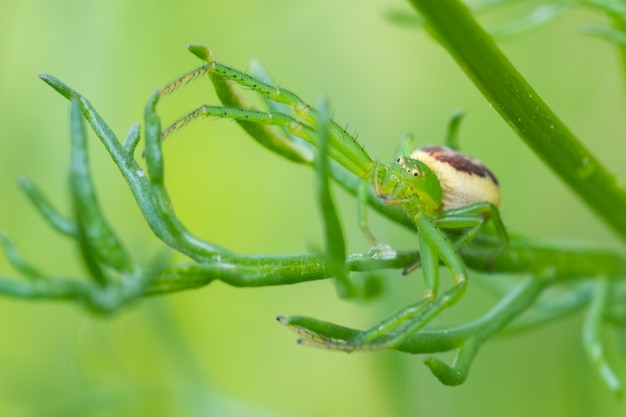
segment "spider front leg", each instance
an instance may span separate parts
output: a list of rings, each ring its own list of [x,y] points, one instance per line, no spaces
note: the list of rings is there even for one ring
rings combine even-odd
[[[431,218],[422,215],[415,220],[419,229],[420,239],[420,252],[426,289],[425,298],[404,308],[377,325],[347,340],[339,340],[327,338],[311,332],[297,332],[303,337],[301,344],[333,350],[347,351],[392,349],[419,331],[444,310],[453,305],[462,297],[467,285],[467,275],[465,266],[452,243],[443,232],[439,229]],[[437,296],[438,288],[439,259],[450,270],[454,278],[454,286]]]
[[[394,315],[379,325],[365,332],[346,344],[359,343],[354,349],[390,349],[396,347],[407,338],[416,333],[444,310],[453,305],[460,299],[464,292],[467,284],[467,275],[465,266],[451,241],[447,237],[428,216],[420,215],[416,220],[419,235],[421,264],[426,289],[423,300],[409,306]],[[439,274],[439,259],[449,269],[454,278],[454,286],[438,296]],[[404,328],[392,335],[392,330],[404,324]],[[376,341],[381,337],[385,339],[381,341]]]
[[[192,53],[205,62],[203,66],[186,74],[172,82],[162,89],[161,96],[169,94],[193,80],[197,79],[206,74],[210,77],[218,94],[226,105],[222,108],[228,111],[233,110],[230,114],[215,114],[216,117],[228,117],[239,121],[262,125],[276,125],[287,127],[290,133],[317,147],[316,134],[310,134],[317,129],[316,121],[319,117],[319,111],[307,103],[294,93],[286,89],[273,85],[265,81],[268,77],[264,75],[256,76],[245,73],[216,61],[211,51],[206,47],[199,45],[190,45],[189,49]],[[366,178],[368,171],[372,164],[372,160],[355,138],[331,119],[329,131],[329,156],[339,164],[355,175],[361,178]],[[270,110],[258,112],[270,117],[263,119],[246,119],[234,113],[238,112],[257,112],[236,93],[235,86],[241,87],[252,90],[264,98]],[[298,121],[298,125],[286,125],[272,120],[272,116],[278,116]],[[198,117],[191,114],[180,120],[188,119],[181,126]],[[300,126],[305,128],[306,132],[291,129]],[[176,127],[171,131],[179,129]],[[199,117],[208,115],[204,114]]]

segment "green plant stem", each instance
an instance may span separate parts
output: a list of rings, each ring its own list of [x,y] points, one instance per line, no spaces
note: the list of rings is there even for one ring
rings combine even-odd
[[[461,250],[462,258],[468,267],[477,271],[490,271],[494,273],[530,273],[540,276],[548,275],[553,273],[563,277],[597,277],[602,276],[606,273],[610,278],[624,279],[626,275],[626,254],[622,251],[613,250],[597,245],[562,241],[556,242],[538,241],[517,236],[511,238],[506,250],[501,253],[492,266],[490,256],[499,246],[498,237],[484,234],[476,239],[471,245]]]
[[[215,262],[205,263],[185,262],[173,265],[165,265],[152,270],[149,274],[143,273],[150,279],[142,289],[144,295],[160,294],[192,289],[207,285],[214,281],[221,281],[237,287],[253,287],[287,285],[330,278],[331,274],[322,256],[318,254],[272,255],[247,255],[230,253],[220,256]],[[609,280],[622,279],[626,274],[626,253],[580,245],[565,247],[561,243],[549,244],[525,241],[513,238],[506,251],[501,254],[493,268],[493,273],[531,273],[538,277],[558,277],[558,282],[573,281],[585,278],[602,276]],[[35,282],[16,282],[9,278],[0,277],[0,294],[27,299],[85,299],[91,297],[92,287],[85,282],[53,277]],[[362,272],[379,271],[385,269],[402,269],[415,262],[420,255],[415,251],[398,252],[386,259],[375,259],[369,253],[347,255],[346,261],[347,271]],[[463,250],[462,255],[468,266],[483,270],[498,242],[494,240],[482,240]],[[533,267],[528,267],[531,258]]]
[[[426,27],[447,50],[491,104],[526,143],[585,203],[597,213],[622,240],[626,240],[626,193],[619,185],[616,179],[580,142],[531,87],[499,49],[493,40],[475,21],[467,7],[457,0],[409,0],[425,20]]]

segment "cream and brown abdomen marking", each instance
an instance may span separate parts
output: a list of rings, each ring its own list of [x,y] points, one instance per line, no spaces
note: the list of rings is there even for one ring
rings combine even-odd
[[[489,202],[497,206],[500,200],[500,194],[498,182],[493,173],[479,161],[466,155],[445,147],[431,146],[416,150],[409,157],[419,160],[426,164],[435,174],[439,180],[442,190],[442,203],[440,207],[441,211],[460,207],[479,202]]]

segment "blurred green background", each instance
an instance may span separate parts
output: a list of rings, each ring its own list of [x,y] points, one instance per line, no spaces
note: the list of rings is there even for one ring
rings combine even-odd
[[[68,103],[35,77],[41,72],[53,74],[87,96],[120,137],[142,116],[143,104],[153,90],[199,64],[184,48],[188,42],[207,43],[221,61],[244,70],[252,57],[261,60],[278,83],[313,103],[323,96],[329,97],[337,120],[359,134],[359,139],[373,156],[388,161],[403,133],[412,131],[421,143],[439,143],[452,110],[463,108],[469,112],[460,132],[464,150],[482,159],[498,176],[503,188],[502,212],[509,229],[531,236],[591,241],[615,247],[620,243],[522,144],[440,47],[423,32],[394,26],[383,17],[392,8],[409,8],[399,0],[298,1],[294,0],[172,1],[0,0],[0,225],[35,263],[49,274],[82,276],[72,245],[50,231],[18,191],[15,181],[22,174],[36,181],[61,208],[68,211],[66,181],[68,158]],[[464,386],[445,388],[423,366],[419,357],[391,352],[346,355],[297,347],[294,335],[274,323],[276,314],[302,314],[364,328],[422,294],[419,273],[403,278],[393,270],[385,276],[386,294],[369,304],[338,301],[331,281],[277,288],[239,289],[216,283],[202,289],[144,301],[110,318],[96,317],[75,305],[0,299],[0,416],[15,416],[555,416],[624,415],[626,407],[603,386],[582,351],[579,314],[526,333],[492,341],[480,353]],[[179,216],[197,235],[242,253],[296,253],[322,244],[313,194],[313,172],[266,152],[228,121],[204,121],[187,128],[165,144],[167,180]],[[580,22],[603,20],[600,16],[576,11],[546,27],[501,44],[508,56],[555,111],[602,161],[623,180],[626,176],[625,153],[624,91],[615,50],[605,42],[579,35]],[[162,247],[146,228],[120,176],[94,137],[91,159],[102,201],[113,224],[137,257],[148,259]],[[204,102],[216,102],[208,82],[202,80],[163,103],[161,114],[167,122]],[[472,285],[466,299],[438,322],[455,323],[478,316],[496,301]],[[342,211],[350,251],[366,251],[367,243],[356,228],[354,201],[337,189],[335,194]],[[372,228],[380,239],[399,248],[415,248],[416,237],[373,215]],[[622,375],[626,374],[623,359],[616,350],[609,352]],[[504,17],[494,12],[482,20],[488,26]],[[0,259],[0,275],[13,274],[5,260]]]

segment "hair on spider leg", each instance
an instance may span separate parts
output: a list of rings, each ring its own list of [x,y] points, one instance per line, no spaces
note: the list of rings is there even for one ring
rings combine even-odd
[[[204,75],[208,72],[208,65],[203,65],[185,74],[171,82],[161,89],[159,93],[159,99],[172,93],[181,87],[185,86]]]

